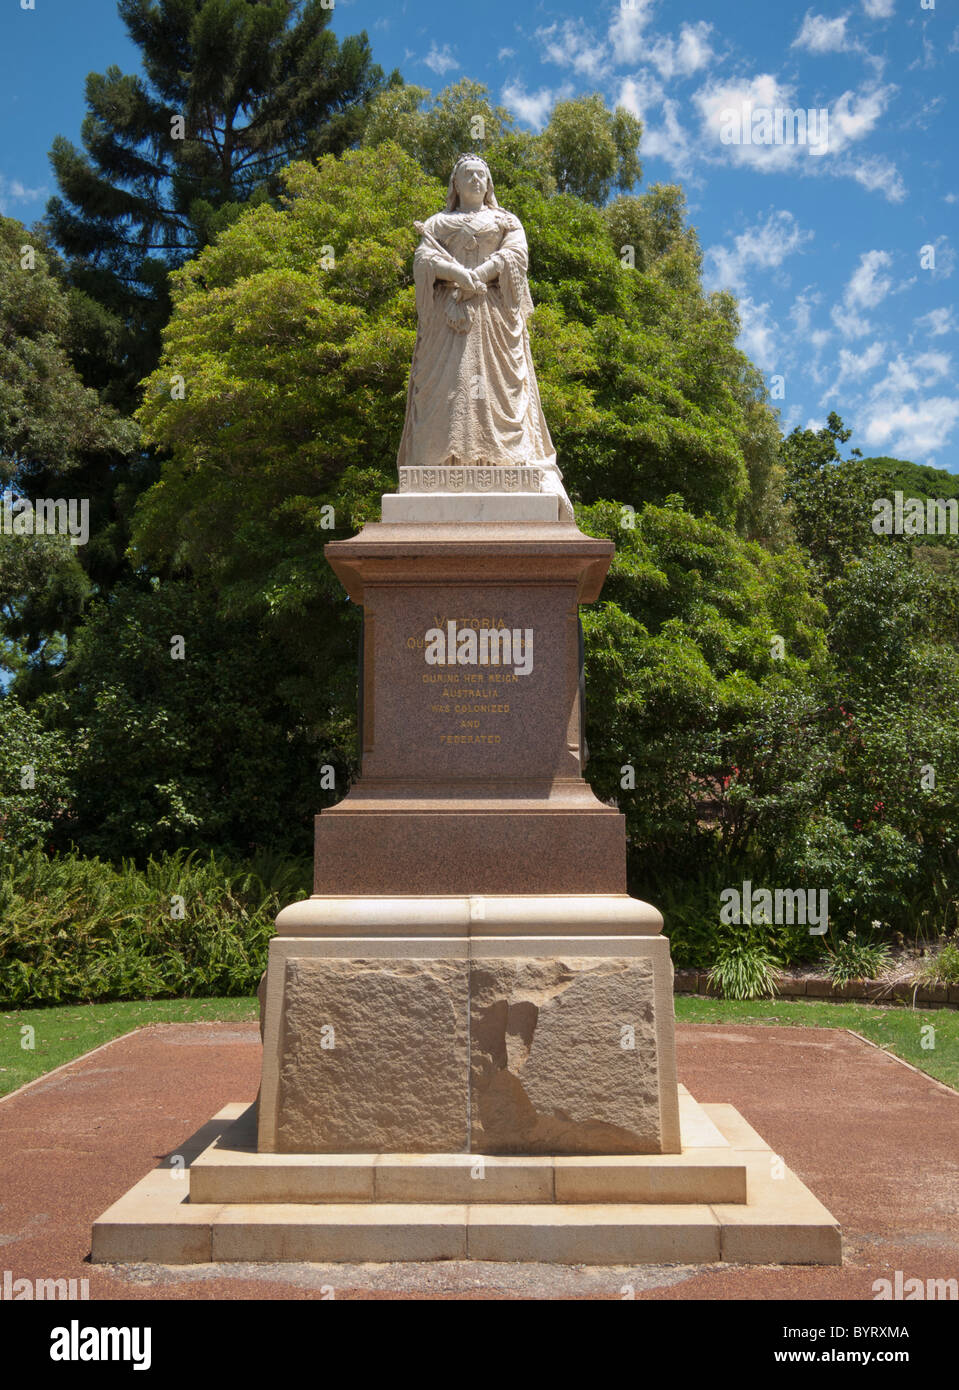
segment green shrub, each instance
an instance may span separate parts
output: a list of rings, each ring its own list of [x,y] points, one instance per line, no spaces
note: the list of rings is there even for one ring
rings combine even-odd
[[[709,983],[720,990],[723,997],[729,999],[752,999],[770,997],[777,992],[775,975],[782,962],[772,952],[767,942],[751,931],[727,938],[721,942],[713,964],[708,973]]]
[[[926,960],[918,973],[918,979],[925,983],[959,984],[959,943],[954,944],[950,943],[945,946],[937,953]]]
[[[890,959],[888,946],[881,942],[870,942],[859,939],[854,931],[848,931],[844,939],[838,941],[835,947],[827,948],[825,959],[826,972],[837,986],[842,987],[854,980],[876,979],[888,965]]]
[[[275,915],[281,907],[308,894],[310,874],[307,862],[262,857],[245,864],[180,852],[149,861],[143,870],[126,861],[117,866],[74,855],[49,857],[37,850],[5,857],[0,863],[0,1006],[171,997],[247,995],[253,993],[264,968]]]
[[[0,696],[0,860],[13,853],[48,843],[54,822],[62,815],[72,796],[71,748],[65,735],[46,730],[34,712],[12,696]]]

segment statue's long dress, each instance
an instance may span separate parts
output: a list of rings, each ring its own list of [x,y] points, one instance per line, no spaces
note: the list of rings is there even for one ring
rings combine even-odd
[[[430,218],[425,227],[448,252],[446,258],[473,269],[492,257],[500,272],[484,294],[456,303],[453,284],[436,276],[436,267],[444,258],[424,237],[414,256],[418,330],[409,383],[405,424],[398,455],[399,466],[488,465],[543,466],[548,472],[547,490],[563,493],[552,441],[543,415],[531,354],[526,320],[533,307],[527,283],[528,248],[521,222],[506,210],[485,208],[469,213],[440,213]]]

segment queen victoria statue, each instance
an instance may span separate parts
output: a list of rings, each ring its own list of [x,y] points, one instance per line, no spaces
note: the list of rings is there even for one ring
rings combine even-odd
[[[415,226],[422,237],[413,259],[417,314],[417,334],[409,382],[405,422],[398,454],[398,466],[524,466],[542,470],[542,489],[559,495],[562,516],[574,519],[541,405],[530,349],[527,319],[533,308],[527,281],[528,247],[520,219],[498,206],[488,165],[476,155],[463,155],[452,170],[445,209]]]

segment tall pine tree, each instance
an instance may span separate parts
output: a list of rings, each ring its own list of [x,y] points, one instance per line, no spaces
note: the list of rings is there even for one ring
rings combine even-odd
[[[388,84],[373,62],[366,33],[339,41],[329,28],[332,10],[319,0],[117,0],[120,15],[143,56],[143,76],[124,74],[116,65],[87,77],[82,152],[62,136],[55,140],[50,156],[60,193],[47,204],[49,236],[65,255],[68,281],[94,303],[77,304],[77,365],[87,380],[123,408],[133,405],[138,382],[154,368],[169,307],[166,272],[203,247],[248,199],[269,196],[275,171],[294,159],[341,151],[359,140],[369,100]]]

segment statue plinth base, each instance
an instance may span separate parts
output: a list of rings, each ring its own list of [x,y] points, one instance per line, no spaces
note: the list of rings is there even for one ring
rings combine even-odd
[[[562,521],[523,519],[527,503],[559,505],[556,496],[529,491],[509,498],[400,494],[385,505],[384,522],[325,549],[333,568],[365,615],[361,688],[362,777],[342,801],[316,818],[315,896],[280,913],[261,995],[264,1061],[258,1106],[229,1106],[176,1154],[192,1158],[188,1191],[161,1169],[143,1180],[94,1224],[94,1261],[269,1261],[536,1260],[604,1266],[643,1262],[841,1263],[841,1234],[833,1218],[730,1106],[700,1107],[676,1082],[671,962],[657,909],[626,895],[624,818],[595,797],[584,778],[579,605],[597,598],[614,548]],[[491,502],[507,514],[502,523],[483,519]],[[441,510],[462,503],[461,521]]]
[[[361,703],[362,775],[344,799],[316,818],[314,893],[326,895],[624,893],[626,889],[625,821],[617,809],[599,802],[584,779],[579,605],[597,597],[613,552],[612,544],[554,523],[367,525],[356,538],[327,545],[326,555],[351,598],[364,609]],[[438,632],[445,646],[439,654],[430,648]]]
[[[553,493],[519,492],[515,494],[501,494],[437,492],[428,494],[404,493],[383,495],[382,504],[383,523],[467,524],[478,523],[557,522],[559,517],[559,497]]]

